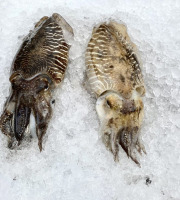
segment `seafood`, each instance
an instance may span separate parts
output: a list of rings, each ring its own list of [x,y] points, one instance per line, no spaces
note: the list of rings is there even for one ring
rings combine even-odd
[[[112,21],[108,23],[103,23],[93,29],[92,36],[88,44],[86,52],[86,65],[87,69],[86,72],[88,85],[97,98],[96,109],[98,115],[101,123],[101,133],[102,139],[107,148],[113,153],[115,161],[118,161],[119,144],[124,149],[127,154],[136,164],[140,165],[135,151],[147,153],[146,152],[140,136],[139,130],[141,126],[144,114],[144,108],[142,98],[145,93],[144,83],[139,61],[137,55],[137,50],[135,44],[132,43],[129,36],[125,25],[116,23],[118,22]]]
[[[68,63],[68,54],[70,47],[66,40],[69,36],[73,36],[73,31],[69,24],[58,14],[54,13],[51,17],[44,17],[36,24],[34,28],[25,39],[16,56],[12,64],[10,80],[11,84],[11,92],[4,106],[4,109],[0,119],[0,126],[2,133],[8,136],[9,140],[8,146],[13,147],[14,141],[18,141],[18,144],[20,144],[30,123],[30,115],[33,114],[36,122],[36,132],[38,139],[38,143],[40,151],[42,150],[42,140],[48,127],[48,124],[52,115],[52,110],[53,96],[55,89],[59,86],[63,79]]]

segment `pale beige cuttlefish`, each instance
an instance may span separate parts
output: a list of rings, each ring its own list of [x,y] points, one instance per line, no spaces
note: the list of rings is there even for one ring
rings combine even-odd
[[[91,90],[97,97],[96,108],[101,124],[101,133],[102,139],[107,148],[113,153],[115,161],[118,161],[119,144],[124,149],[127,154],[134,162],[140,166],[140,164],[136,155],[136,151],[146,153],[144,146],[141,139],[139,130],[143,121],[144,111],[142,98],[145,93],[145,88],[139,61],[138,60],[136,46],[131,41],[128,35],[126,26],[122,24],[119,24],[111,20],[109,23],[103,23],[93,29],[92,36],[88,44],[86,52],[86,65],[87,69],[86,72],[89,86]]]

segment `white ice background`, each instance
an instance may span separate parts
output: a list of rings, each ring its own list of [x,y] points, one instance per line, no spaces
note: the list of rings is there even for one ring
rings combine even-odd
[[[70,63],[62,87],[58,89],[54,113],[48,129],[44,144],[44,150],[40,154],[35,136],[30,142],[24,141],[19,150],[8,150],[7,145],[7,137],[0,133],[0,200],[106,200],[180,200],[180,1],[172,0],[140,0],[129,1],[107,0],[45,0],[41,1],[35,0],[0,0],[0,113],[2,111],[5,100],[9,93],[9,78],[11,63],[22,42],[23,37],[27,35],[29,31],[42,16],[49,16],[56,12],[62,15],[74,29],[75,38],[70,51]],[[143,65],[142,68],[147,91],[144,99],[145,109],[145,118],[141,131],[148,155],[140,157],[141,169],[127,157],[124,151],[120,148],[119,157],[119,163],[115,163],[111,154],[106,149],[99,138],[99,123],[95,108],[95,100],[86,90],[83,85],[85,66],[84,55],[86,47],[91,35],[93,26],[110,19],[122,21],[127,25],[129,34],[133,41],[138,47]],[[145,184],[148,177],[153,182]]]

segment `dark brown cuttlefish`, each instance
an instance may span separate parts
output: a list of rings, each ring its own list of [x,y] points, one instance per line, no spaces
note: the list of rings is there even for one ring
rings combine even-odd
[[[69,24],[58,14],[54,14],[50,17],[44,17],[36,24],[34,28],[25,39],[14,60],[12,66],[10,79],[11,85],[11,93],[5,104],[3,112],[0,118],[0,126],[1,130],[9,139],[9,147],[12,147],[13,141],[17,140],[19,145],[23,137],[25,132],[30,122],[30,117],[31,113],[34,114],[36,125],[36,132],[38,139],[38,143],[40,151],[42,150],[42,139],[47,130],[48,124],[52,114],[53,93],[56,87],[62,82],[68,63],[68,55],[70,47],[67,43],[68,37],[64,36],[73,35],[73,31]]]

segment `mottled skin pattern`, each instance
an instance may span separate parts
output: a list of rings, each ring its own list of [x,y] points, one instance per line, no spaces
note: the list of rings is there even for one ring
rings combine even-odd
[[[34,30],[29,33],[29,34],[25,39],[13,62],[12,66],[10,79],[11,85],[11,93],[5,104],[3,113],[0,119],[0,126],[1,130],[9,139],[9,147],[13,147],[13,143],[17,140],[19,145],[23,137],[25,132],[28,127],[30,120],[30,113],[34,114],[36,123],[36,132],[39,142],[40,152],[42,149],[42,139],[47,130],[48,124],[52,114],[52,109],[51,107],[54,89],[60,84],[63,79],[68,62],[68,54],[70,46],[67,43],[64,38],[64,31],[69,32],[69,34],[73,35],[72,29],[62,17],[58,14],[54,14],[50,17],[43,17],[35,26]]]
[[[145,154],[145,149],[139,135],[139,131],[143,118],[143,103],[141,97],[143,97],[145,93],[144,83],[139,62],[137,56],[137,50],[135,45],[131,41],[127,33],[125,25],[114,22],[108,23],[110,24],[104,23],[99,26],[94,28],[91,39],[89,41],[86,53],[86,63],[87,69],[86,71],[88,82],[92,92],[96,95],[97,99],[96,108],[101,124],[102,139],[106,146],[113,154],[115,160],[118,160],[119,144],[125,150],[127,154],[133,161],[139,165],[139,162],[136,156],[136,149],[140,154],[142,150]]]

